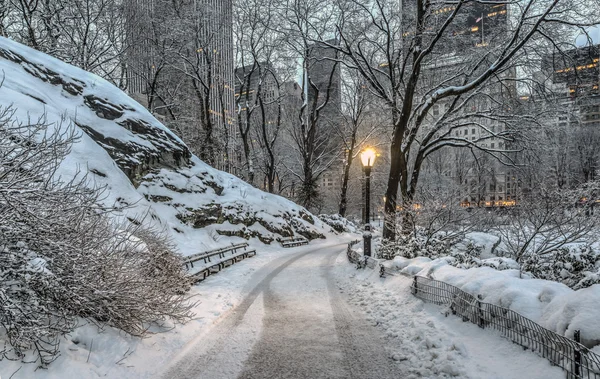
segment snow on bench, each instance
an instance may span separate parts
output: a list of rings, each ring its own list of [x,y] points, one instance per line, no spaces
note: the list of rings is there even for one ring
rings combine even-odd
[[[193,283],[197,283],[205,279],[211,275],[219,272],[223,269],[232,265],[246,258],[252,257],[256,255],[256,251],[254,249],[250,250],[245,250],[238,253],[233,253],[230,257],[221,256],[222,259],[216,262],[211,262],[205,266],[199,268],[192,273],[188,276],[192,279]],[[233,251],[230,249],[226,251]]]
[[[300,236],[301,237],[290,237],[284,238],[279,241],[282,247],[292,247],[297,246],[304,245],[309,243],[309,240],[304,237]]]
[[[220,259],[224,258],[226,253],[232,252],[232,254],[236,254],[238,250],[243,248],[245,251],[248,246],[248,243],[241,243],[239,244],[234,244],[213,250],[202,252],[185,257],[182,261],[182,265],[183,263],[187,269],[189,264],[193,268],[196,261],[203,260],[205,264],[211,262],[210,258],[218,255]]]

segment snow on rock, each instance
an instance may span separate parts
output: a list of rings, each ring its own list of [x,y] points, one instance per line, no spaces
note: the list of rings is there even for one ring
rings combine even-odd
[[[0,69],[4,80],[0,89],[0,106],[5,107],[11,105],[19,122],[25,123],[43,118],[51,130],[64,130],[72,126],[80,137],[70,153],[62,163],[58,175],[67,180],[86,174],[90,185],[106,188],[103,200],[106,205],[115,206],[120,216],[133,220],[145,218],[146,222],[153,222],[168,232],[184,255],[248,239],[269,243],[281,237],[301,235],[309,239],[324,238],[332,229],[303,208],[281,197],[263,192],[230,175],[214,169],[195,157],[181,140],[151,115],[146,109],[110,83],[99,77],[0,36]]]
[[[487,233],[479,232],[472,232],[465,235],[467,240],[472,242],[474,245],[482,247],[481,258],[489,258],[494,256],[494,250],[496,245],[500,242],[500,238],[491,234]]]
[[[355,224],[344,217],[338,214],[319,214],[319,219],[331,227],[335,232],[340,233],[358,233],[358,228]]]
[[[575,291],[564,284],[546,280],[529,278],[513,268],[499,271],[489,267],[478,267],[465,270],[451,266],[448,262],[452,257],[433,259],[422,257],[411,259],[397,257],[393,259],[392,268],[404,274],[425,276],[448,283],[474,295],[481,295],[483,301],[511,309],[548,329],[572,339],[575,330],[580,330],[583,344],[590,348],[600,345],[600,324],[597,305],[600,301],[600,284]]]

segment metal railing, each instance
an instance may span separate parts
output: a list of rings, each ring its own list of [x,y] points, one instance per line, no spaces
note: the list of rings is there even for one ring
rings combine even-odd
[[[600,356],[594,353],[580,343],[580,331],[575,331],[575,341],[553,332],[512,310],[480,301],[480,296],[475,296],[447,283],[420,276],[415,276],[411,288],[412,293],[425,301],[441,305],[447,305],[452,313],[462,317],[464,321],[469,321],[483,328],[494,328],[511,341],[535,352],[543,357],[548,359],[552,364],[560,367],[567,372],[567,378],[588,378],[600,379]]]

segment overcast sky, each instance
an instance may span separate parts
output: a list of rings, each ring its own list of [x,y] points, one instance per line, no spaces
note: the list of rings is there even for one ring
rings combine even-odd
[[[596,25],[598,26],[588,28],[588,32],[594,43],[595,44],[596,44],[600,43],[600,25]],[[588,43],[587,38],[587,36],[583,35],[581,35],[577,38],[576,43],[579,47],[580,46],[586,45]]]

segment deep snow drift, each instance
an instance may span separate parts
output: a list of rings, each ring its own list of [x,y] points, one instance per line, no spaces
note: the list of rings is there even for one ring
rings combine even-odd
[[[143,107],[117,88],[101,78],[0,36],[0,107],[12,106],[17,120],[24,124],[44,117],[51,130],[74,127],[81,137],[74,145],[71,152],[61,165],[59,173],[66,181],[77,175],[87,175],[90,185],[106,188],[104,202],[108,206],[116,206],[121,215],[131,220],[144,218],[148,222],[158,222],[173,238],[182,254],[189,254],[243,239],[256,238],[267,244],[278,238],[299,234],[311,239],[324,237],[332,229],[303,208],[281,197],[263,192],[226,173],[213,169],[194,156],[180,139],[157,120]]]

